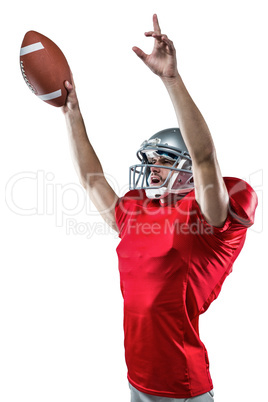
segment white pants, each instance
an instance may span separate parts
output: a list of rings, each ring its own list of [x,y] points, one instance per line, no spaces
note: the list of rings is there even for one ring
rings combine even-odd
[[[210,391],[204,394],[200,395],[190,398],[181,398],[177,399],[177,398],[162,397],[146,394],[141,392],[135,388],[129,383],[130,390],[131,394],[131,402],[189,402],[214,402],[214,394],[213,390]]]

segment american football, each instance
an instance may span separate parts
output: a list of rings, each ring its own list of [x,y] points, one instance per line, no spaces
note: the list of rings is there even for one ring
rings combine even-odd
[[[67,96],[67,91],[64,85],[64,81],[67,80],[71,83],[71,72],[67,61],[63,53],[57,45],[51,40],[45,36],[35,31],[29,31],[25,34],[20,51],[20,66],[23,77],[27,85],[34,94],[40,99],[49,104],[57,107],[61,107],[65,104]]]

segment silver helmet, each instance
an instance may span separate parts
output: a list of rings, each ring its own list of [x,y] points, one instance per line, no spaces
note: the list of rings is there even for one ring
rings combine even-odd
[[[130,190],[139,189],[144,189],[148,198],[162,199],[171,193],[180,194],[186,194],[194,188],[192,166],[192,161],[189,153],[183,139],[179,128],[171,128],[160,131],[142,143],[136,154],[141,163],[130,166],[129,171]],[[151,175],[152,167],[164,169],[169,169],[169,173],[163,183],[158,187],[156,183],[152,184],[151,179]],[[172,166],[163,166],[150,163],[151,158],[162,157],[172,162]]]

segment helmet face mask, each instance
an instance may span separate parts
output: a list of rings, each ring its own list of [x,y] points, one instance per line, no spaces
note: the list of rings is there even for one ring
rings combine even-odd
[[[193,183],[192,162],[190,156],[182,138],[179,128],[173,128],[171,129],[163,130],[151,137],[148,141],[144,141],[137,152],[137,156],[141,163],[131,166],[129,171],[130,189],[144,189],[148,198],[155,198],[160,199],[164,198],[169,194],[185,194],[193,189]],[[151,178],[152,168],[157,169],[168,169],[169,172],[161,185],[151,184]],[[156,159],[163,158],[169,162],[169,166],[163,166],[158,162],[153,163],[152,158]]]

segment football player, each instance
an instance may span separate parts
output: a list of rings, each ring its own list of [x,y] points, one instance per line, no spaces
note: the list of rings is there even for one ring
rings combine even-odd
[[[132,402],[163,402],[180,401],[213,402],[213,386],[209,371],[209,362],[206,349],[199,336],[198,322],[200,314],[204,313],[217,297],[224,281],[231,271],[233,264],[244,244],[247,229],[253,224],[257,201],[256,192],[245,182],[235,178],[222,178],[212,137],[204,119],[187,90],[177,69],[176,51],[173,42],[161,31],[157,17],[153,15],[153,30],[144,34],[155,40],[152,54],[145,54],[139,47],[133,47],[133,51],[163,82],[173,103],[179,127],[162,130],[145,140],[137,152],[139,163],[130,167],[130,191],[120,199],[107,182],[100,162],[88,138],[73,83],[65,82],[68,93],[67,102],[63,109],[66,119],[75,164],[81,183],[104,219],[118,233],[121,240],[117,248],[121,289],[124,301],[125,354]]]

